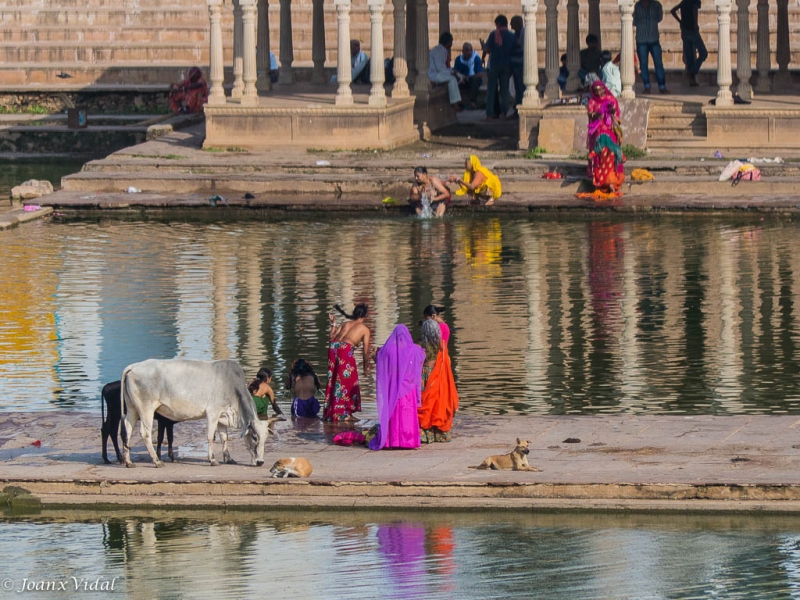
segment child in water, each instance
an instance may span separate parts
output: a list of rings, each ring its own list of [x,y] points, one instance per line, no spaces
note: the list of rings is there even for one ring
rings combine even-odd
[[[275,394],[270,384],[272,380],[272,371],[266,367],[259,370],[255,378],[248,386],[248,390],[253,398],[259,415],[266,415],[270,406],[277,415],[282,415],[283,413],[275,401]]]

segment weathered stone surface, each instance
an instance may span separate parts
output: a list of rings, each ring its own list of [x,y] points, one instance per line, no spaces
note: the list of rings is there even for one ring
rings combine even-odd
[[[11,193],[12,200],[24,200],[37,198],[54,192],[54,188],[50,182],[45,180],[29,180],[19,185],[12,188]]]
[[[620,100],[620,106],[621,120],[623,131],[623,145],[632,145],[643,150],[647,144],[647,131],[649,116],[650,102],[646,100],[637,98],[632,100]]]

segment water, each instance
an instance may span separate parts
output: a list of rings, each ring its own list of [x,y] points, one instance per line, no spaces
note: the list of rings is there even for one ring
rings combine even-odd
[[[69,159],[56,159],[44,163],[38,162],[0,161],[0,197],[8,198],[11,188],[25,181],[32,179],[50,180],[56,190],[60,188],[61,177],[80,171],[84,161]]]
[[[431,207],[431,199],[430,195],[428,191],[423,191],[420,196],[421,204],[421,211],[419,215],[420,219],[428,219],[433,218],[434,214]]]
[[[800,284],[799,223],[786,217],[736,220],[719,218],[569,219],[522,215],[504,218],[484,214],[427,220],[405,217],[335,216],[330,214],[281,217],[257,212],[248,220],[211,222],[91,220],[41,221],[0,234],[4,258],[0,264],[0,410],[96,409],[102,383],[118,379],[125,365],[150,357],[236,358],[251,377],[262,364],[272,368],[280,382],[293,358],[306,356],[325,378],[327,314],[336,301],[347,308],[364,301],[370,305],[369,324],[378,343],[385,341],[395,324],[403,321],[418,337],[422,310],[429,302],[446,307],[445,319],[452,328],[451,352],[463,410],[468,414],[663,413],[703,414],[800,413],[800,344],[797,307]],[[365,417],[374,416],[374,383],[365,381]]]
[[[552,600],[583,598],[650,599],[685,598],[796,598],[800,593],[800,522],[797,518],[675,515],[670,516],[515,513],[390,513],[294,511],[290,514],[272,510],[270,514],[199,512],[182,512],[98,517],[93,513],[56,513],[31,520],[9,519],[0,526],[0,578],[11,580],[10,590],[0,589],[0,598],[26,597],[16,592],[24,581],[67,581],[68,591],[57,597],[86,597],[87,592],[75,592],[72,577],[79,581],[115,583],[113,597],[218,599],[252,597],[297,598],[545,598]],[[27,597],[51,597],[44,593]]]

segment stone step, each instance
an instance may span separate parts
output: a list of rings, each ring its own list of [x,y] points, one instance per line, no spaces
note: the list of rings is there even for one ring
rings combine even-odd
[[[208,53],[200,49],[196,43],[171,43],[167,44],[145,43],[94,43],[90,44],[78,43],[42,43],[21,45],[13,43],[0,42],[0,63],[96,63],[100,62],[113,63],[120,61],[147,63],[198,63],[207,60]]]
[[[151,27],[189,26],[208,22],[208,9],[176,7],[167,6],[162,8],[150,8],[133,11],[95,8],[83,11],[65,11],[59,8],[34,9],[26,8],[17,8],[13,10],[0,9],[0,27],[31,27],[48,26],[81,27],[96,28],[110,26],[122,27],[126,26],[137,27],[146,22]]]
[[[173,27],[169,29],[142,27],[109,27],[87,28],[52,26],[41,26],[34,28],[0,28],[0,42],[24,44],[59,43],[91,43],[95,44],[106,43],[179,43],[209,44],[208,26],[191,26]]]

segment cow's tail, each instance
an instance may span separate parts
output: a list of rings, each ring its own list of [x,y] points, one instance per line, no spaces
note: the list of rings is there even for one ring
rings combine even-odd
[[[101,388],[101,396],[100,400],[101,406],[101,417],[103,426],[105,426],[105,420],[106,422],[105,413],[105,405],[106,401],[102,390]]]
[[[125,391],[127,383],[128,374],[132,370],[130,366],[123,371],[120,383],[120,435],[124,444],[128,446],[128,437],[125,422],[126,418],[125,403]]]

